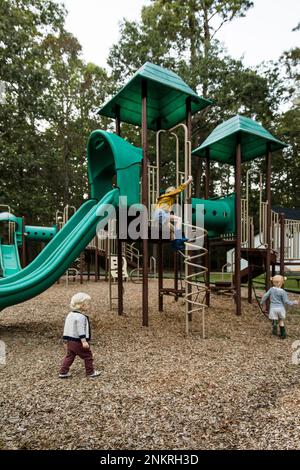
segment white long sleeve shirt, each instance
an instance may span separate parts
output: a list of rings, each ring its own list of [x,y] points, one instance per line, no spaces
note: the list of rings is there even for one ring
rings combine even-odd
[[[71,311],[67,316],[65,320],[64,330],[63,335],[63,340],[81,341],[81,339],[86,339],[88,342],[91,338],[90,324],[88,316],[87,316],[82,313],[78,311]]]

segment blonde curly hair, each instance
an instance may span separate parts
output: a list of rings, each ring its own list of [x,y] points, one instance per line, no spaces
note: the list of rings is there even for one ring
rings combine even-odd
[[[274,287],[276,287],[281,288],[284,284],[287,278],[283,276],[279,275],[275,275],[275,276],[271,278],[272,283]]]
[[[71,299],[70,305],[71,309],[78,310],[86,310],[88,307],[91,301],[91,297],[88,294],[81,292],[74,294],[73,297]]]

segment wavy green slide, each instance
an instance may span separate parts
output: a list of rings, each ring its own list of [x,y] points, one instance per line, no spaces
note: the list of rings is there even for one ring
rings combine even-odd
[[[0,310],[12,305],[26,301],[41,293],[57,281],[85,248],[95,235],[98,222],[107,215],[115,218],[115,214],[110,214],[107,204],[115,206],[121,201],[122,207],[140,203],[140,179],[142,155],[142,149],[134,146],[117,135],[101,130],[96,130],[91,133],[87,146],[88,174],[92,199],[87,200],[47,245],[35,260],[23,270],[10,272],[11,276],[0,279]],[[13,263],[13,252],[3,254],[2,258],[8,267],[9,262]],[[116,189],[111,189],[116,176]],[[119,196],[126,197],[126,202],[122,202],[124,198],[119,199]]]
[[[28,267],[16,274],[4,279],[0,279],[0,309],[25,301],[39,294],[51,286],[66,270],[78,255],[80,254],[95,235],[97,223],[104,217],[97,214],[104,211],[107,204],[115,204],[119,193],[118,189],[113,189],[106,194],[99,203],[97,200],[90,200],[83,204],[80,208],[63,228],[32,263]]]

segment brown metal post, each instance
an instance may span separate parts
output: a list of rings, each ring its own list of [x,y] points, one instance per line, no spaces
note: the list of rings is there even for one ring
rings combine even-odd
[[[248,267],[248,303],[252,304],[252,266],[249,262]]]
[[[206,200],[207,198],[208,200],[210,191],[209,192],[210,182],[210,151],[209,147],[206,148],[205,165],[205,185],[204,190],[205,188],[204,197]]]
[[[186,124],[188,132],[188,140],[191,141],[192,127],[192,121],[191,102],[191,97],[186,98]],[[187,293],[190,297],[190,295],[192,291],[192,287],[189,283],[187,286]],[[188,266],[188,275],[192,274],[192,270],[191,266]],[[192,322],[192,315],[190,312],[188,315],[188,320]],[[191,204],[191,200],[190,197],[187,201],[187,204]]]
[[[267,145],[266,168],[266,190],[267,212],[267,235],[266,264],[266,283],[265,287],[267,291],[270,287],[270,276],[271,254],[271,176],[272,156],[269,143]]]
[[[142,98],[142,147],[143,151],[142,170],[142,203],[147,210],[148,208],[148,156],[147,113],[147,80],[142,80],[141,88]],[[143,298],[142,302],[143,314],[143,326],[148,326],[148,213],[144,219],[144,223],[147,226],[144,226],[143,235],[142,245],[143,253]]]
[[[108,240],[106,237],[105,242],[105,280],[107,283],[109,275],[108,273],[110,268],[109,265],[109,261],[108,244]]]
[[[118,234],[117,246],[117,250],[118,282],[118,314],[121,315],[123,314],[123,265],[122,246],[122,242],[119,237],[120,230],[119,225],[120,218],[118,214],[117,226]],[[118,104],[116,107],[116,117],[115,121],[116,125],[116,133],[119,137],[121,134],[120,109],[120,107]]]
[[[276,272],[276,264],[274,263],[272,263],[271,266],[272,277],[275,276]]]
[[[163,312],[163,250],[162,235],[161,230],[162,228],[159,223],[159,231],[158,252],[158,308],[159,312]],[[161,127],[161,121],[159,118],[157,121],[157,130],[159,131]],[[159,158],[161,155],[161,139],[159,136]],[[160,162],[160,159],[157,163],[158,167],[157,171],[160,173],[161,160]]]
[[[252,292],[253,288],[252,271],[252,266],[249,261],[248,264],[248,303],[252,304]],[[252,248],[252,239],[251,224],[249,224],[248,237],[248,247],[251,248]]]
[[[176,250],[174,253],[173,259],[174,269],[174,283],[175,297],[175,301],[179,300],[178,299],[178,254]]]
[[[163,246],[161,237],[161,233],[159,234],[158,251],[158,293],[159,299],[158,297],[159,308],[159,312],[163,312],[163,295],[162,291],[163,287]]]
[[[240,273],[241,255],[241,137],[239,132],[237,135],[236,150],[235,173],[235,184],[236,202],[235,206],[236,226],[236,233],[235,256],[235,274],[234,278],[235,284],[235,291],[236,313],[237,315],[241,315],[241,277]]]
[[[88,250],[87,255],[87,278],[89,282],[90,280],[90,276],[91,260],[91,254],[90,250]]]
[[[284,213],[280,213],[280,219],[279,217],[280,223],[280,275],[284,276],[285,268],[284,260],[285,256],[285,215]]]
[[[99,281],[98,280],[98,238],[96,234],[95,243],[95,282]]]
[[[121,136],[121,127],[120,110],[120,105],[117,104],[115,108],[116,117],[115,120],[116,134],[119,136]]]
[[[22,218],[22,268],[25,268],[26,266],[26,242],[25,229],[26,219],[24,215]]]
[[[207,254],[205,258],[205,266],[207,270],[205,278],[206,292],[205,301],[207,306],[209,307],[210,305],[210,265],[209,240],[207,235],[205,242],[205,246],[207,250]],[[209,200],[210,173],[210,161],[209,157],[210,155],[210,151],[209,147],[206,148],[205,167],[205,175],[204,198]],[[204,217],[205,219],[205,214]]]
[[[83,284],[83,254],[81,251],[80,256],[80,284]]]

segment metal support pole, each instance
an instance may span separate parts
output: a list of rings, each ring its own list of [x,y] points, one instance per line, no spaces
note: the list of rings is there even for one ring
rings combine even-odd
[[[90,253],[88,253],[88,260],[87,264],[88,274],[88,281],[90,281],[90,270],[91,264]]]
[[[240,273],[241,257],[241,137],[239,132],[237,135],[236,150],[235,173],[235,183],[236,203],[235,207],[236,223],[236,233],[235,256],[235,291],[236,313],[237,315],[241,315],[241,277]]]
[[[191,142],[192,124],[191,100],[189,96],[186,100],[186,124],[188,132],[187,138],[189,142],[190,140]],[[187,188],[185,192],[185,204],[191,204],[191,198],[190,196],[191,192],[190,188]],[[189,328],[188,327],[188,323],[192,321],[192,313],[189,313],[189,304],[188,302],[186,303],[188,311],[186,322],[187,322],[186,331],[188,332]],[[187,294],[189,299],[191,297],[192,287],[189,283],[186,287],[187,293],[186,291],[186,296]],[[193,273],[190,271],[192,270],[191,266],[187,265],[186,272],[188,276]],[[188,251],[186,249],[186,255],[188,255]],[[187,191],[189,194],[189,196],[187,196]],[[189,224],[192,221],[188,221]],[[184,169],[189,172],[189,168],[188,170]]]
[[[24,215],[22,218],[22,268],[24,269],[26,266],[26,242],[25,231],[26,219]]]
[[[99,277],[98,274],[98,267],[99,269],[98,260],[98,238],[96,234],[95,243],[95,282],[97,282]]]
[[[117,244],[117,255],[118,277],[118,314],[121,315],[123,314],[123,265],[122,246],[122,242],[119,237],[120,230],[119,225],[120,218],[118,215],[117,224],[118,235]],[[121,134],[121,130],[120,111],[120,107],[118,104],[116,107],[116,121],[115,119],[116,127],[116,133],[119,137]]]
[[[271,267],[272,277],[275,276],[276,272],[276,264],[274,263],[272,263]]]
[[[248,303],[252,304],[252,266],[249,261],[248,268]]]
[[[121,136],[121,127],[120,110],[120,105],[117,104],[115,108],[116,117],[115,120],[116,134],[119,136]]]
[[[158,308],[159,312],[163,312],[163,250],[162,235],[161,230],[162,228],[159,223],[159,237],[157,255],[158,253]],[[159,197],[160,191],[160,187],[161,153],[162,148],[161,139],[161,134],[159,131],[157,134],[156,164],[157,168],[157,194]],[[160,131],[161,126],[161,122],[160,117],[157,121],[157,130]]]
[[[270,289],[270,276],[271,254],[271,176],[272,156],[269,143],[267,145],[266,172],[266,191],[267,213],[267,236],[266,243],[267,241],[266,256],[266,290]]]
[[[105,243],[105,281],[107,282],[109,279],[109,242],[108,238],[106,238]]]
[[[284,213],[280,213],[280,218],[279,216],[280,224],[280,275],[284,276],[285,268],[284,260],[285,256],[285,215]]]
[[[119,237],[119,225],[120,217],[118,216],[117,224],[118,228],[117,250],[118,270],[118,315],[122,315],[123,313],[123,265],[122,246],[122,242]]]
[[[148,208],[148,156],[147,113],[147,80],[142,80],[141,88],[142,98],[142,147],[143,151],[142,170],[142,203],[147,210]],[[144,225],[142,245],[143,253],[143,298],[142,302],[143,318],[142,326],[148,326],[148,256],[148,212],[144,218]]]
[[[158,292],[159,296],[158,300],[159,306],[159,312],[163,312],[163,291],[162,293],[163,285],[163,246],[161,236],[161,231],[159,235],[158,252]]]
[[[207,253],[205,259],[205,266],[207,270],[206,272],[205,281],[206,289],[205,302],[208,307],[210,306],[210,261],[209,244],[209,240],[207,235],[205,242],[205,248],[207,249]],[[205,188],[204,198],[209,200],[210,173],[210,158],[209,160],[210,153],[210,149],[206,147],[205,168]]]
[[[83,254],[81,251],[80,256],[80,284],[83,284]]]
[[[176,250],[174,253],[173,259],[174,267],[174,283],[175,297],[175,301],[178,301],[178,254]]]

